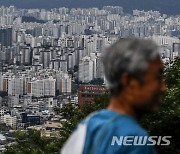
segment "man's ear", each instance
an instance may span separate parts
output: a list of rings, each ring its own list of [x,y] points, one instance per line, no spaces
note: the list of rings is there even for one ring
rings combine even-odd
[[[125,74],[122,74],[121,78],[121,82],[123,87],[127,87],[128,86],[131,79],[130,78],[129,74],[127,73],[123,73]]]
[[[121,81],[122,85],[124,88],[128,86],[133,89],[138,86],[138,81],[132,77],[132,76],[127,73],[124,73],[121,78]]]

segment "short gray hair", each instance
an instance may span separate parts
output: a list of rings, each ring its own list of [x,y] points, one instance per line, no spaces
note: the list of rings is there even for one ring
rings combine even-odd
[[[104,66],[104,70],[106,81],[107,79],[108,85],[110,90],[113,95],[120,94],[118,93],[122,90],[122,86],[120,82],[121,77],[123,73],[127,73],[136,77],[141,76],[146,71],[148,67],[149,61],[153,60],[159,56],[158,48],[157,44],[153,41],[149,39],[128,38],[123,38],[125,39],[120,39],[105,50],[102,54],[102,62]]]

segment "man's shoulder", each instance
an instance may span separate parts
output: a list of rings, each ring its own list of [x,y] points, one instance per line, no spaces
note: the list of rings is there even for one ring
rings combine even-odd
[[[119,114],[119,113],[107,110],[101,110],[99,111],[94,113],[87,117],[84,121],[88,121],[88,127],[92,128],[93,129],[102,129],[103,127],[107,127],[108,130],[112,131],[118,135],[131,135],[144,136],[148,136],[148,135],[147,131],[143,128],[142,127],[137,120],[132,117],[127,115]]]
[[[144,136],[148,136],[148,135],[147,131],[143,128],[137,120],[132,117],[128,116],[124,116],[126,115],[123,116],[113,123],[115,132],[120,135],[124,136],[129,135]]]

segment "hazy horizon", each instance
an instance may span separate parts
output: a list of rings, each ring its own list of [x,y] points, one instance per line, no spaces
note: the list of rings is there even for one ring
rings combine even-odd
[[[180,7],[180,1],[178,0],[158,0],[154,1],[150,0],[97,0],[90,0],[92,1],[86,0],[37,0],[24,0],[26,1],[20,0],[0,0],[0,5],[8,6],[13,5],[19,8],[44,8],[46,9],[63,7],[74,8],[81,8],[96,7],[101,8],[106,5],[114,5],[121,6],[124,8],[124,12],[131,13],[133,9],[150,10],[155,10],[171,15],[176,15],[180,14],[179,5]]]

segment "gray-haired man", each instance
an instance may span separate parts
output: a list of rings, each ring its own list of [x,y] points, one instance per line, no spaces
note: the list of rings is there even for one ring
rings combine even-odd
[[[144,113],[153,112],[157,112],[159,109],[162,96],[166,90],[166,86],[163,80],[163,66],[158,51],[157,45],[152,40],[148,40],[133,38],[119,39],[115,44],[106,49],[102,56],[102,61],[104,65],[105,76],[111,93],[111,99],[108,108],[92,114],[80,123],[65,145],[62,150],[62,154],[73,154],[71,153],[80,154],[80,153],[87,154],[91,153],[94,154],[112,154],[116,153],[139,154],[152,154],[156,153],[154,146],[155,141],[150,138],[147,132],[139,125],[138,121]]]

